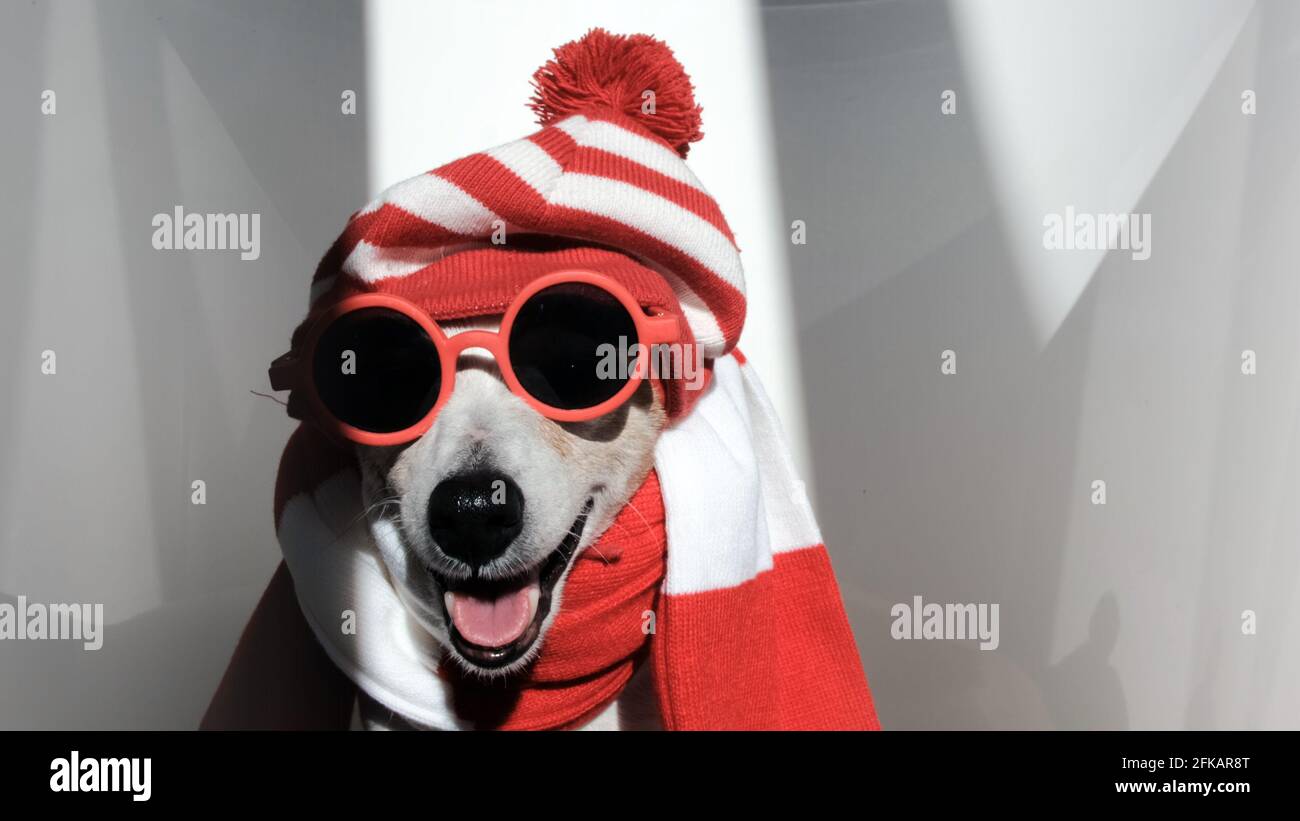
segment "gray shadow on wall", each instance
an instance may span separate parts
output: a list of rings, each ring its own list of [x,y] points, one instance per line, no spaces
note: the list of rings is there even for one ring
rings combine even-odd
[[[267,543],[271,499],[265,463],[250,464],[249,458],[278,452],[279,427],[284,413],[274,404],[251,395],[249,389],[266,390],[265,366],[287,346],[288,333],[304,312],[311,270],[365,192],[366,145],[363,120],[340,113],[341,90],[365,88],[362,10],[351,3],[265,3],[241,0],[220,4],[143,3],[128,11],[99,9],[98,22],[109,123],[116,197],[141,385],[151,487],[164,596],[180,599],[201,595],[217,580],[247,581],[248,546]],[[151,246],[151,218],[176,206],[198,213],[260,212],[261,257],[245,261],[232,252],[162,253]],[[191,480],[200,476],[210,488],[212,501],[201,510],[187,504]]]
[[[46,348],[28,344],[33,337],[29,307],[35,279],[28,274],[35,258],[34,206],[39,191],[44,131],[51,123],[40,110],[42,92],[49,86],[44,81],[48,8],[41,4],[12,4],[5,9],[5,25],[0,25],[0,89],[11,105],[24,108],[6,116],[3,141],[7,160],[3,160],[5,195],[0,204],[0,243],[7,253],[10,270],[4,277],[5,297],[0,302],[0,345],[7,354],[0,358],[0,376],[6,388],[0,401],[0,453],[12,454],[20,434],[19,393],[11,387],[17,384],[20,370],[39,367],[39,353]],[[0,460],[0,521],[10,521],[14,513],[11,502],[15,485],[21,480],[9,458]]]
[[[128,617],[108,606],[104,649],[89,654],[60,641],[0,644],[0,727],[194,728],[203,713],[247,619],[279,560],[272,520],[273,487],[280,452],[293,424],[280,405],[249,393],[267,389],[266,368],[305,312],[311,272],[349,215],[366,197],[364,8],[351,2],[129,2],[57,9],[78,32],[89,30],[90,48],[46,50],[50,32],[36,11],[19,20],[5,10],[5,59],[20,66],[53,61],[75,80],[59,90],[60,117],[84,127],[83,144],[107,149],[107,167],[92,153],[58,160],[88,166],[80,177],[36,173],[41,147],[27,117],[18,117],[4,144],[17,140],[19,177],[29,201],[90,201],[104,217],[94,231],[116,230],[115,242],[84,250],[96,263],[67,271],[28,266],[7,289],[31,293],[55,280],[66,288],[120,281],[123,298],[85,308],[64,327],[63,346],[91,352],[107,338],[127,342],[109,355],[127,364],[121,371],[86,373],[60,355],[59,384],[78,397],[80,408],[29,389],[23,399],[36,403],[35,422],[5,424],[3,436],[46,441],[42,462],[22,477],[4,475],[2,504],[9,505],[21,482],[66,483],[68,477],[108,502],[94,518],[59,497],[40,501],[51,510],[24,509],[29,520],[86,518],[82,537],[60,539],[70,563],[38,591],[30,589],[34,571],[0,581],[3,593],[93,601],[99,585],[70,586],[72,576],[109,566],[121,576],[103,594],[146,602],[145,612]],[[260,258],[241,262],[238,251],[160,251],[152,248],[153,217],[179,205],[188,213],[260,213]],[[69,426],[97,425],[93,447],[122,468],[114,473],[87,472],[78,451],[43,432],[52,419]],[[15,347],[24,351],[51,330],[19,322],[4,330],[22,335]],[[122,532],[151,534],[151,551],[131,553]],[[137,415],[94,416],[96,403],[140,408]],[[361,94],[356,116],[344,116],[339,108],[345,88]],[[207,504],[191,505],[192,480],[206,482]],[[131,510],[148,510],[146,523],[127,521]],[[10,552],[40,550],[41,544],[5,545]],[[70,246],[91,245],[84,234],[65,239]],[[120,578],[139,578],[138,589],[123,589]],[[102,104],[102,120],[79,113]]]
[[[1300,209],[1300,189],[1296,184],[1300,158],[1300,110],[1290,102],[1300,98],[1300,7],[1281,1],[1255,5],[1256,50],[1239,54],[1219,85],[1220,98],[1235,102],[1245,86],[1271,104],[1240,120],[1241,139],[1226,150],[1207,122],[1201,144],[1223,151],[1222,166],[1238,176],[1239,197],[1229,215],[1236,215],[1233,274],[1236,280],[1229,316],[1230,328],[1216,363],[1221,365],[1210,498],[1217,500],[1208,517],[1200,561],[1202,571],[1193,620],[1192,696],[1186,707],[1185,726],[1190,729],[1293,729],[1300,726],[1295,686],[1287,686],[1285,663],[1297,650],[1285,626],[1293,622],[1300,585],[1300,507],[1294,503],[1300,483],[1300,402],[1295,391],[1300,375],[1294,352],[1300,349],[1300,329],[1294,314],[1300,303],[1300,278],[1295,275],[1300,249],[1293,218]],[[1256,352],[1258,372],[1250,377],[1241,373],[1241,352],[1247,348]],[[1243,634],[1242,617],[1245,610],[1255,611],[1257,634]],[[1189,151],[1188,165],[1199,159]]]
[[[944,2],[804,3],[764,2],[763,18],[785,218],[807,221],[809,241],[788,251],[819,514],[884,726],[894,728],[1037,728],[1057,725],[1048,704],[1049,668],[1070,505],[1086,489],[1075,486],[1075,450],[1097,289],[1088,287],[1045,351],[1040,351],[1000,227],[988,165],[968,99],[948,11]],[[1000,603],[1002,646],[986,653],[962,643],[891,640],[889,607],[919,594],[927,601]],[[957,91],[958,116],[940,115],[940,92]],[[1103,710],[1110,726],[1125,721],[1122,696]],[[940,354],[956,351],[958,373],[940,375]]]
[[[1047,693],[1049,707],[1059,728],[1074,730],[1105,729],[1128,729],[1129,723],[1121,680],[1111,658],[1119,634],[1120,618],[1117,597],[1108,591],[1098,600],[1089,623],[1088,636],[1082,644],[1049,669]]]

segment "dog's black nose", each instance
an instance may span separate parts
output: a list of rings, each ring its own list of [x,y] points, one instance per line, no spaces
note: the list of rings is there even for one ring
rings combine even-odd
[[[432,537],[440,549],[449,556],[464,562],[475,570],[502,554],[519,533],[522,527],[524,501],[522,492],[509,478],[491,473],[480,472],[453,477],[440,482],[431,494],[428,512],[429,527]]]

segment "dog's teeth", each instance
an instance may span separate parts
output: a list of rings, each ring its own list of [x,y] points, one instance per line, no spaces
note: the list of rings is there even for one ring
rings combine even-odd
[[[453,594],[449,591],[444,592],[444,604],[446,608],[446,612],[450,615],[454,612],[454,601]]]
[[[536,614],[540,598],[540,587],[537,583],[533,583],[528,590],[529,609],[530,619]]]

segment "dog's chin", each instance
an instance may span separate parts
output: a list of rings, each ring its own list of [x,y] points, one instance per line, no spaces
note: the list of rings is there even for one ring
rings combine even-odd
[[[457,578],[426,564],[436,598],[432,606],[441,614],[445,629],[436,631],[436,636],[450,652],[451,656],[468,672],[490,678],[507,676],[527,666],[536,656],[565,577],[577,552],[594,500],[589,498],[561,542],[539,563],[522,572],[503,578]]]

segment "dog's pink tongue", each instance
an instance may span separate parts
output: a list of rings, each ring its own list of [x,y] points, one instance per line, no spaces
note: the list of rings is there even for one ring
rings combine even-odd
[[[451,593],[450,614],[456,629],[467,642],[483,647],[501,647],[509,644],[522,635],[534,617],[537,598],[532,592],[539,589],[536,581],[518,590],[506,593],[494,599],[477,598],[463,593]]]

